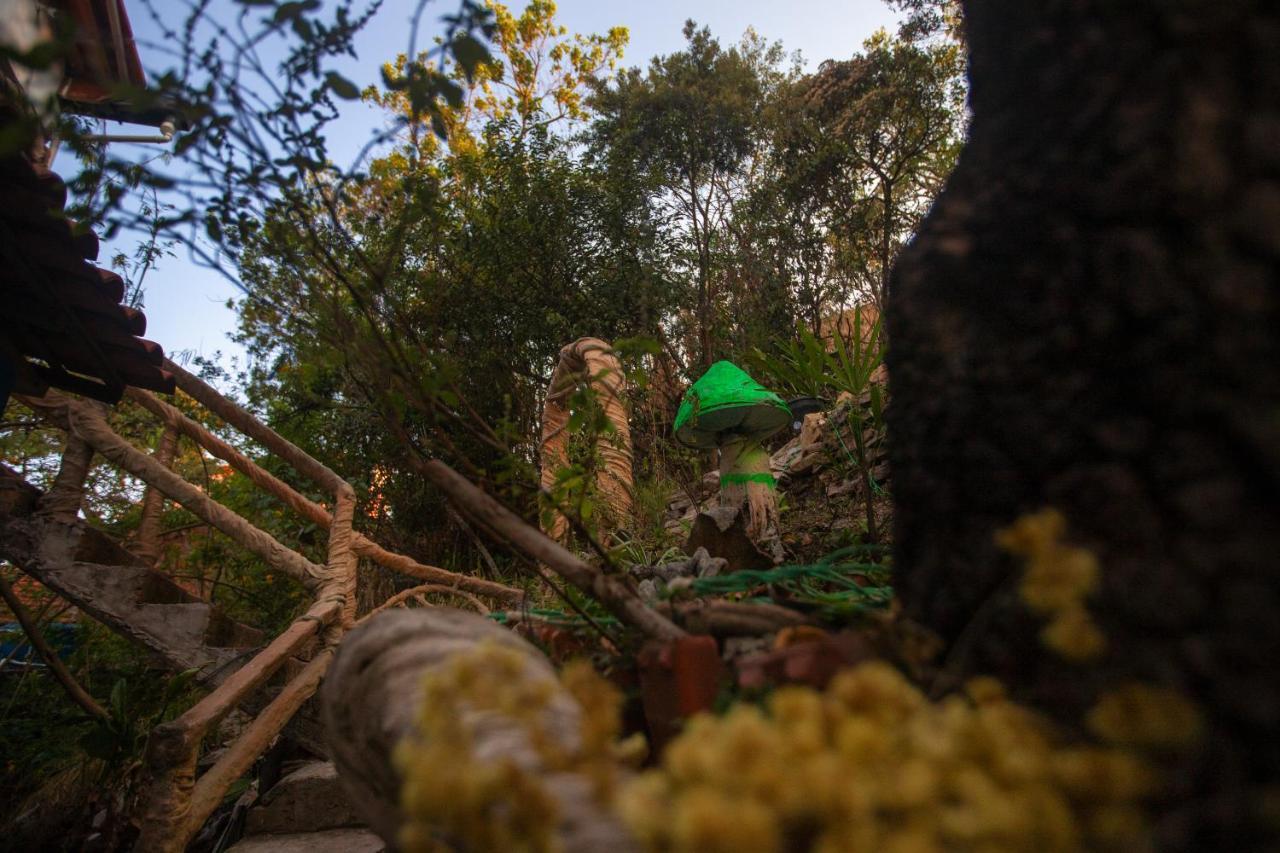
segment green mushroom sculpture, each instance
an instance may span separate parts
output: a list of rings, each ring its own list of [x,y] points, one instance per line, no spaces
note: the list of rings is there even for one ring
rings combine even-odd
[[[720,452],[720,504],[740,509],[746,504],[748,537],[757,542],[776,534],[778,513],[775,482],[771,469],[769,455],[760,442],[791,423],[791,413],[785,402],[776,394],[765,389],[740,368],[727,360],[712,365],[702,377],[689,388],[677,412],[674,429],[677,440],[687,446],[703,450],[718,448]]]

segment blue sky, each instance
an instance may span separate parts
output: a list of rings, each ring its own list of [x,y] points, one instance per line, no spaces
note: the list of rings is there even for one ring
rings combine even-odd
[[[571,32],[596,33],[618,25],[629,27],[631,37],[623,64],[644,66],[652,56],[681,49],[683,21],[691,17],[723,41],[736,41],[749,26],[771,41],[780,40],[788,53],[800,50],[809,69],[828,58],[848,58],[875,29],[894,26],[895,16],[881,0],[652,0],[617,2],[606,0],[558,0],[558,18]],[[210,357],[216,351],[243,358],[243,351],[226,337],[235,325],[234,313],[224,305],[239,294],[231,283],[217,273],[191,263],[180,245],[175,258],[164,259],[146,279],[145,312],[148,318],[147,337],[161,343],[169,353],[187,351]],[[341,70],[360,86],[376,81],[380,64],[406,49],[413,0],[385,0],[382,9],[357,42],[358,59]],[[347,165],[383,119],[376,109],[355,102],[347,106],[330,139],[335,161]],[[157,30],[137,1],[128,4],[144,65],[152,75],[167,68],[165,57],[147,49],[147,42],[155,42]],[[437,18],[453,8],[451,0],[435,0],[429,5],[418,43],[423,46],[438,29]],[[100,260],[104,264],[114,251],[130,252],[134,241],[127,236],[104,248]],[[162,0],[154,5],[160,9],[185,5]],[[62,170],[73,168],[69,160],[60,159],[55,168]],[[508,3],[514,10],[523,7],[523,0]],[[152,148],[140,154],[158,153]]]

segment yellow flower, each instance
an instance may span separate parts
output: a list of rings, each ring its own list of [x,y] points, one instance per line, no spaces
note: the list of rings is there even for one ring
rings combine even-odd
[[[1107,644],[1105,636],[1081,606],[1073,606],[1060,611],[1054,618],[1041,632],[1041,637],[1046,646],[1056,652],[1068,661],[1082,662],[1096,659],[1105,652]]]
[[[702,786],[691,790],[679,799],[671,816],[673,849],[677,853],[773,853],[780,848],[779,830],[774,816],[767,807],[750,799],[730,798],[709,786]]]
[[[1089,551],[1075,547],[1057,546],[1032,558],[1020,586],[1022,599],[1032,608],[1042,613],[1074,606],[1097,588],[1099,569],[1096,557]]]
[[[1007,695],[1004,686],[996,679],[989,676],[979,676],[969,680],[965,685],[965,691],[975,704],[981,705],[1005,700]]]
[[[1180,694],[1170,689],[1137,683],[1129,683],[1104,695],[1088,714],[1087,723],[1093,733],[1110,743],[1157,749],[1181,749],[1196,743],[1201,729],[1201,717],[1195,706]]]
[[[1035,513],[1022,516],[1009,527],[996,532],[996,543],[1010,554],[1030,558],[1042,553],[1057,543],[1066,531],[1066,520],[1056,509],[1048,508]]]

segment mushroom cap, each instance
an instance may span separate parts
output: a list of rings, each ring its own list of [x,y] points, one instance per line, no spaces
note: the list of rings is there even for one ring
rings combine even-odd
[[[776,394],[765,389],[738,366],[728,361],[718,361],[687,390],[678,410],[674,426],[675,436],[682,444],[699,449],[709,449],[722,446],[736,439],[762,440],[791,423],[791,413],[785,402]]]

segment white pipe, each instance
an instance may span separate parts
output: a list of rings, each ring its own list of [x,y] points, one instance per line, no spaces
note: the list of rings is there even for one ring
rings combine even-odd
[[[83,141],[108,143],[115,142],[155,144],[162,144],[172,142],[176,129],[173,121],[164,121],[159,127],[160,135],[127,135],[101,134],[90,134],[82,137]]]

